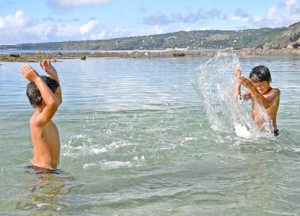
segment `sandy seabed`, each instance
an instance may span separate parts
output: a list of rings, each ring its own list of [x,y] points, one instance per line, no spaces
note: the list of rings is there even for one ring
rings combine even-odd
[[[242,50],[166,50],[162,51],[158,50],[153,51],[153,50],[142,51],[138,50],[134,51],[97,51],[75,52],[59,52],[61,51],[53,52],[45,52],[39,51],[30,53],[26,53],[0,54],[0,62],[38,62],[44,59],[50,59],[54,61],[60,61],[66,59],[78,59],[85,60],[89,58],[106,57],[138,58],[164,57],[182,57],[187,56],[191,57],[202,56],[215,56],[218,52],[222,52],[240,55],[244,56],[263,55],[300,55],[300,49],[270,49],[266,50],[260,49],[244,49]]]

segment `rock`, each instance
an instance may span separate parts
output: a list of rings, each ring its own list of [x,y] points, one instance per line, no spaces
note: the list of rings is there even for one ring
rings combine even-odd
[[[18,54],[10,54],[10,57],[19,58],[20,58],[20,55]]]
[[[293,46],[292,44],[293,48],[300,48],[300,43],[296,43],[298,42],[294,43]]]
[[[183,53],[173,53],[172,56],[175,57],[184,57],[186,55]]]
[[[290,35],[289,40],[291,42],[296,42],[300,37],[300,31],[299,33],[295,33],[297,34]]]

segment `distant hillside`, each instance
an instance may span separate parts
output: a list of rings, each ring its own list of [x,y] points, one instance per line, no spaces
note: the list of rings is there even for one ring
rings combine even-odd
[[[208,30],[200,31],[191,31],[187,32],[183,31],[172,33],[156,35],[120,38],[107,40],[70,41],[66,42],[32,43],[13,45],[4,45],[0,46],[0,49],[40,50],[111,50],[161,50],[178,48],[182,48],[194,50],[201,49],[235,49],[254,48],[271,49],[292,48],[296,48],[300,47],[300,21],[286,28],[269,28],[253,29],[237,31]]]

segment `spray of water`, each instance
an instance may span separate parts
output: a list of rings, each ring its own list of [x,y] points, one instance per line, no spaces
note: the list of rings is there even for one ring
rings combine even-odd
[[[262,132],[251,118],[251,102],[248,103],[237,100],[234,96],[234,89],[236,82],[234,71],[239,62],[238,56],[231,54],[219,53],[214,57],[209,59],[206,63],[202,65],[193,72],[192,84],[202,101],[206,114],[208,120],[212,129],[216,131],[234,131],[236,135],[246,138],[256,138],[270,136],[270,123],[271,123],[267,114],[263,108],[261,110],[261,114],[267,124],[263,126],[267,129]]]

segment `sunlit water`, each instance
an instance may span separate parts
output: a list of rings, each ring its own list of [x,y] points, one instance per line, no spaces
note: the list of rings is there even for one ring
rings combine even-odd
[[[134,59],[112,58],[89,58],[85,61],[71,60],[55,63],[58,70],[63,91],[63,102],[54,119],[60,131],[61,143],[61,154],[59,168],[65,172],[61,175],[38,175],[26,172],[25,166],[30,164],[32,152],[28,123],[32,110],[25,94],[26,82],[19,72],[22,63],[0,63],[0,147],[0,209],[1,215],[32,215],[36,214],[73,215],[300,215],[300,147],[299,143],[300,63],[300,56],[241,57],[221,54],[214,58],[166,58]],[[244,74],[248,75],[252,67],[261,64],[268,66],[272,74],[273,81],[272,86],[281,89],[281,102],[278,114],[278,125],[281,135],[276,139],[268,134],[263,134],[251,129],[248,115],[250,104],[233,104],[231,100],[234,81],[234,70],[237,63],[241,65]],[[246,138],[236,136],[234,123],[246,125],[252,134]],[[38,64],[31,64],[37,69]]]

